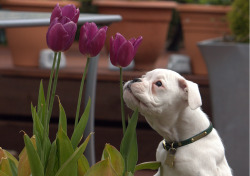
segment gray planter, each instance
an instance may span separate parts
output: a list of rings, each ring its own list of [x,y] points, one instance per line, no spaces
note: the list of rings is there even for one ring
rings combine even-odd
[[[235,176],[245,176],[249,175],[249,44],[226,43],[219,40],[221,39],[215,39],[213,40],[208,40],[197,43],[199,47],[207,65],[210,84],[214,124],[223,140],[226,151],[226,156]]]

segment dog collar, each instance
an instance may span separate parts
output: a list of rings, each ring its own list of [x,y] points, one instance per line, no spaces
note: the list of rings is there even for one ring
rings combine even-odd
[[[183,141],[177,142],[167,142],[164,138],[163,143],[163,148],[168,151],[171,149],[175,149],[175,150],[180,147],[190,144],[206,136],[212,131],[213,127],[212,123],[210,121],[210,124],[208,128],[200,133],[190,138]]]

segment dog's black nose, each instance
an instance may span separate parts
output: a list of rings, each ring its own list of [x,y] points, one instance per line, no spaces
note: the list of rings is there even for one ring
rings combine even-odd
[[[135,79],[131,81],[131,83],[140,82],[141,82],[141,79],[137,78],[135,78]]]
[[[142,82],[141,79],[137,78],[136,78],[133,80],[129,81],[126,87],[127,89],[131,90],[131,84],[138,82]]]

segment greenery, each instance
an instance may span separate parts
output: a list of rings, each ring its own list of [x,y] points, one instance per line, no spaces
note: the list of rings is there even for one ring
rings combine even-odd
[[[231,30],[234,36],[236,41],[239,42],[249,43],[249,0],[234,0],[233,4],[232,5],[232,9],[230,13],[228,15],[229,22]]]

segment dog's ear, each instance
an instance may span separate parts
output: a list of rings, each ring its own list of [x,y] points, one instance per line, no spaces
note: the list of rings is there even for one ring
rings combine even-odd
[[[187,97],[189,107],[193,110],[196,109],[202,105],[201,97],[200,94],[199,89],[197,84],[187,80],[181,79],[178,80],[180,88],[184,91]]]

